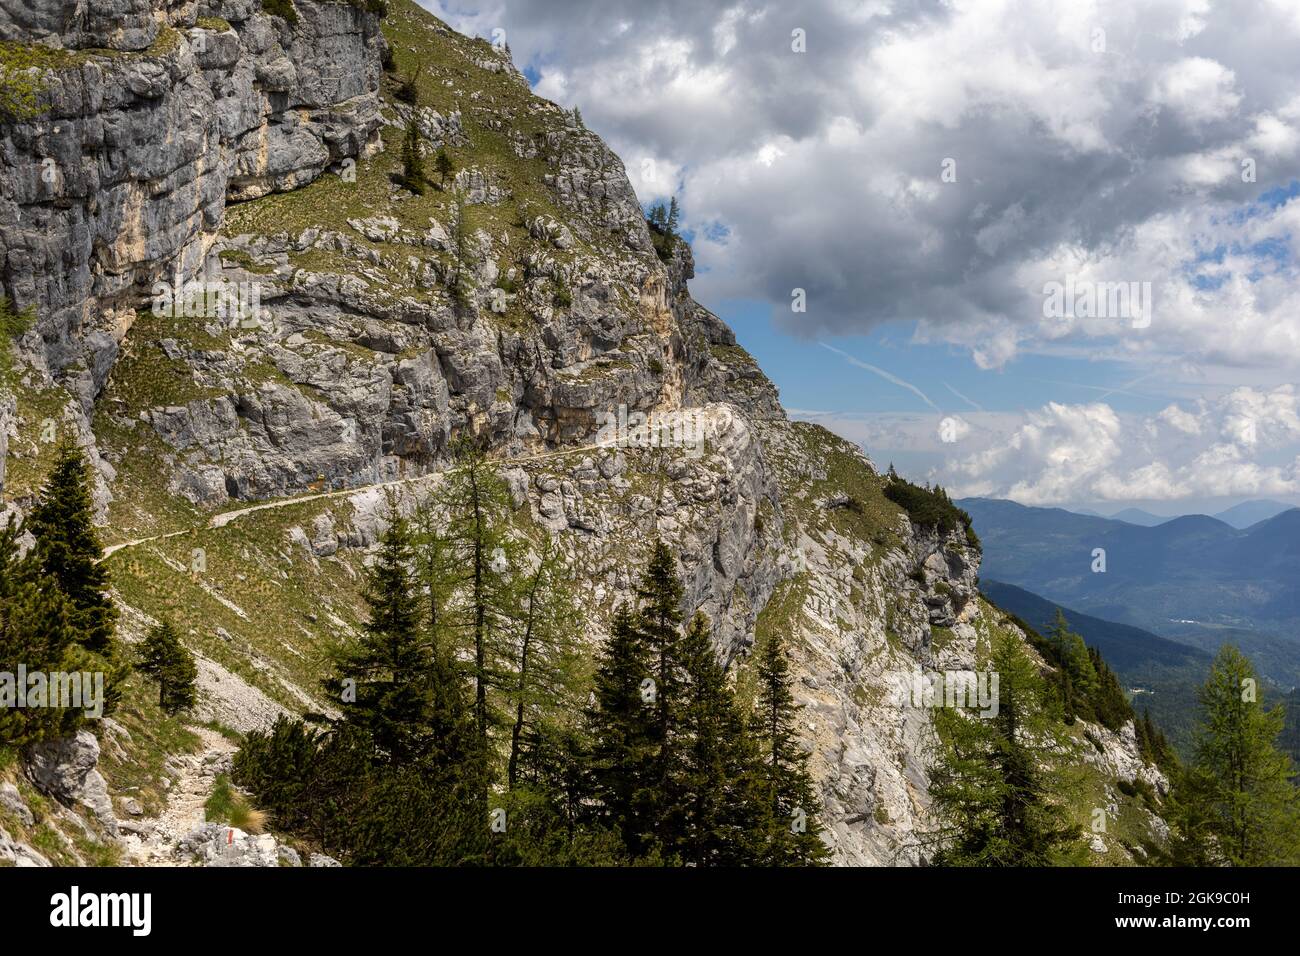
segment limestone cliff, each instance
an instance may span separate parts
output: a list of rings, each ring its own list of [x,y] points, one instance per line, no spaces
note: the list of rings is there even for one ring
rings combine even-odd
[[[920,863],[930,756],[930,713],[890,697],[899,675],[921,670],[976,670],[993,630],[1015,626],[977,596],[978,550],[965,536],[913,525],[862,452],[817,426],[786,420],[774,388],[724,324],[689,296],[690,248],[652,234],[619,159],[572,114],[533,95],[503,50],[458,35],[406,0],[390,1],[383,25],[366,2],[293,0],[294,23],[249,0],[119,0],[110,16],[69,0],[0,0],[0,35],[8,52],[37,50],[37,114],[0,125],[0,277],[7,295],[40,318],[24,338],[8,421],[9,500],[22,505],[47,450],[37,428],[44,419],[75,430],[99,458],[111,567],[129,638],[165,611],[184,610],[202,674],[201,716],[237,731],[260,725],[280,711],[316,709],[325,646],[360,623],[359,574],[391,500],[406,508],[429,495],[458,435],[478,435],[503,462],[520,525],[554,533],[579,575],[595,641],[630,588],[647,539],[662,536],[680,557],[688,613],[703,609],[743,692],[753,646],[778,629],[790,640],[829,840],[840,864]],[[145,811],[161,812],[181,770],[163,763],[204,744],[192,735],[164,743],[144,731],[156,714],[140,711],[117,725],[104,774],[121,817],[127,797],[114,787],[141,763]],[[1164,786],[1128,737],[1080,727],[1096,737],[1092,802],[1075,808],[1083,823],[1097,804],[1156,827],[1116,786],[1119,778]],[[241,291],[241,310],[156,308],[159,281]],[[689,430],[661,442],[598,440],[638,415],[673,415]],[[420,192],[402,185],[402,138],[414,123],[432,186]],[[155,859],[157,830],[133,823],[129,859]],[[1131,849],[1103,836],[1098,858],[1131,860]],[[431,171],[440,148],[454,159],[446,178]],[[276,847],[250,845],[250,855],[275,862]],[[202,858],[204,834],[184,845]]]

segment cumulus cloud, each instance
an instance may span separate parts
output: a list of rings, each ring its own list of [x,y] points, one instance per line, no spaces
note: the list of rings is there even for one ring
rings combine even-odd
[[[1185,497],[1300,495],[1300,459],[1292,453],[1300,434],[1300,394],[1290,385],[1264,390],[1240,387],[1214,400],[1202,400],[1187,408],[1173,404],[1152,417],[1119,413],[1106,403],[1071,404],[1051,403],[1026,414],[1020,422],[1006,422],[1002,436],[967,454],[958,454],[936,471],[947,478],[957,494],[1008,498],[1030,505],[1051,505],[1081,501],[1173,500]]]
[[[1234,90],[1235,78],[1233,72],[1214,60],[1203,57],[1186,57],[1164,68],[1157,79],[1153,99],[1155,104],[1169,108],[1182,119],[1194,124],[1230,119],[1241,102],[1241,95]]]
[[[485,0],[471,13],[424,0],[454,25],[484,34],[503,27],[519,64],[535,69],[540,92],[576,106],[623,156],[643,201],[677,191],[684,201],[686,226],[697,230],[698,295],[704,300],[766,298],[783,328],[806,337],[861,332],[890,321],[916,322],[921,339],[961,344],[982,368],[1000,368],[1022,351],[1084,345],[1135,363],[1166,357],[1223,367],[1300,367],[1300,324],[1291,241],[1300,199],[1274,191],[1300,177],[1300,100],[1295,96],[1297,14],[1288,0],[1145,0],[1127,5],[1081,0],[844,3],[839,0],[746,0],[718,5],[679,0]],[[1152,283],[1158,309],[1149,328],[1136,329],[1121,316],[1049,322],[1042,316],[1043,286],[1068,276]],[[808,312],[794,315],[788,306],[792,288],[807,289]],[[794,52],[793,31],[803,31],[806,52]]]

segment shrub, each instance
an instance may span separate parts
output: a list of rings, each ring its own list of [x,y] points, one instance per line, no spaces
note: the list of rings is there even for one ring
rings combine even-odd
[[[399,83],[395,95],[398,100],[409,105],[418,105],[420,97],[418,85],[422,72],[422,66]]]
[[[8,297],[0,296],[0,344],[6,345],[19,337],[27,331],[35,321],[35,310],[31,308],[19,311]]]
[[[891,468],[883,493],[892,501],[907,511],[912,522],[921,527],[936,529],[942,533],[951,533],[964,526],[968,543],[975,548],[980,547],[979,539],[974,532],[970,515],[954,505],[942,486],[924,487],[913,484],[898,476]]]
[[[291,25],[296,25],[300,22],[298,13],[292,0],[262,0],[262,8],[265,13],[282,18]]]

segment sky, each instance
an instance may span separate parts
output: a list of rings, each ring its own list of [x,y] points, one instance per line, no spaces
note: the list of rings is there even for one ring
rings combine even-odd
[[[1300,503],[1300,277],[1295,237],[1300,206],[1300,0],[852,0],[420,0],[461,32],[505,43],[537,93],[581,114],[620,156],[644,205],[676,196],[698,265],[692,295],[727,321],[779,388],[787,410],[857,441],[877,465],[946,486],[955,496],[1003,497],[1038,506],[1088,507],[1107,515],[1133,504],[1160,514],[1211,512],[1254,497]]]

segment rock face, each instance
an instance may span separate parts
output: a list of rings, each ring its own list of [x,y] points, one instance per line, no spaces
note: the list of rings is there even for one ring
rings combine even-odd
[[[150,0],[115,0],[90,6],[65,0],[7,0],[0,9],[0,37],[10,41],[48,43],[36,117],[0,125],[0,282],[19,307],[35,306],[39,321],[22,341],[30,356],[71,385],[86,413],[103,386],[137,307],[156,280],[197,275],[223,220],[225,203],[303,185],[330,169],[365,155],[378,135],[379,35],[377,18],[351,3],[299,0],[297,25],[265,14],[254,0],[217,0],[201,4]]]
[[[88,807],[111,834],[116,833],[116,820],[105,780],[97,768],[100,750],[96,737],[87,730],[80,730],[72,737],[43,742],[30,748],[26,756],[26,772],[39,789],[66,804],[81,803]]]
[[[993,630],[1010,626],[977,595],[978,551],[964,535],[918,526],[882,493],[883,479],[858,448],[816,426],[787,420],[774,388],[724,323],[690,297],[693,262],[688,244],[651,232],[620,160],[570,113],[535,97],[506,54],[453,33],[407,0],[391,0],[387,29],[405,75],[422,68],[422,102],[381,99],[379,24],[362,3],[295,0],[298,24],[264,14],[256,0],[108,0],[92,13],[74,0],[0,0],[0,38],[49,44],[41,116],[0,127],[0,280],[19,305],[36,305],[40,323],[23,341],[29,360],[63,379],[96,429],[90,441],[117,507],[129,507],[131,539],[158,509],[139,487],[203,509],[306,492],[341,491],[322,511],[293,518],[269,563],[249,570],[282,585],[302,566],[352,568],[343,558],[377,543],[390,499],[408,509],[429,495],[457,437],[474,438],[502,459],[520,521],[549,531],[575,571],[593,642],[633,589],[646,542],[658,536],[680,557],[685,613],[710,616],[719,655],[742,683],[756,642],[780,631],[790,651],[827,841],[840,864],[922,863],[917,836],[927,825],[931,714],[889,697],[901,674],[976,668]],[[215,865],[298,865],[295,854],[270,839],[197,822],[213,772],[178,762],[186,799],[165,833],[145,819],[120,823],[144,858]],[[242,730],[266,725],[281,706],[204,658],[201,713]],[[79,737],[35,759],[33,777],[64,799],[100,803],[90,744]],[[155,280],[175,275],[241,291],[240,310],[201,308],[165,318],[149,306]],[[400,185],[402,132],[413,123],[426,159],[441,147],[455,154],[456,171],[415,193]],[[240,629],[244,613],[215,630],[224,645],[250,648],[248,675],[306,670]],[[1109,775],[1150,778],[1130,735],[1102,739],[1097,766]],[[315,706],[315,682],[300,675],[299,702]]]
[[[177,859],[199,866],[224,867],[299,867],[303,865],[300,854],[292,848],[281,844],[270,834],[253,835],[218,823],[207,823],[193,831],[180,841]],[[340,863],[329,857],[313,852],[307,865],[314,867],[337,867]]]

